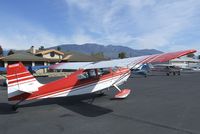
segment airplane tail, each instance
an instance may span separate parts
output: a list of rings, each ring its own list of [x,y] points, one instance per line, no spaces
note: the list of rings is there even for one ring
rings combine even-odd
[[[39,83],[34,77],[25,67],[22,63],[18,63],[16,64],[8,65],[7,68],[7,75],[8,95],[8,100],[18,100],[25,99],[24,96],[25,98],[24,94],[31,94],[33,92],[38,91],[38,88],[43,85]]]

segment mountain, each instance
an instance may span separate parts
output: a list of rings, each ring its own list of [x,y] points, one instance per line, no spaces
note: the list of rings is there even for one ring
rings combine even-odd
[[[104,56],[111,58],[118,58],[118,54],[121,52],[125,52],[127,57],[132,57],[145,55],[149,55],[153,54],[164,53],[161,51],[159,51],[155,49],[146,49],[138,50],[123,46],[119,46],[111,45],[106,46],[97,44],[90,43],[86,43],[86,44],[79,45],[75,44],[63,44],[61,45],[48,48],[46,49],[57,49],[57,47],[60,47],[61,51],[74,51],[83,53],[91,55],[96,53],[103,52]]]

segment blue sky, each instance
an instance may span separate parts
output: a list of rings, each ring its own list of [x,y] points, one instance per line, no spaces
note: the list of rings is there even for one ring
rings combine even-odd
[[[193,48],[199,50],[200,50],[200,0],[0,0],[0,44],[5,48],[26,49],[33,45],[37,47],[42,45],[46,47],[62,44],[75,43],[79,44],[88,43],[97,43],[107,45],[111,44],[114,45],[121,45],[130,47],[136,49],[158,49],[166,52]]]

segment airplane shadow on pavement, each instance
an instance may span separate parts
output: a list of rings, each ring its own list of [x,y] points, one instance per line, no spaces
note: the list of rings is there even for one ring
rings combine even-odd
[[[15,114],[19,112],[15,111],[14,111],[11,109],[12,105],[8,103],[0,103],[0,115],[3,114]]]
[[[67,109],[84,116],[89,117],[95,117],[110,113],[110,112],[114,112],[110,109],[109,109],[96,105],[92,104],[95,99],[96,98],[100,97],[99,95],[95,94],[90,94],[88,95],[84,95],[71,97],[55,98],[51,98],[40,100],[30,102],[26,101],[24,101],[26,102],[19,105],[19,109],[28,107],[32,107],[43,106],[48,105],[57,104]],[[12,104],[6,103],[0,103],[0,114],[14,114],[18,113],[18,109],[17,111],[13,111],[12,108]]]

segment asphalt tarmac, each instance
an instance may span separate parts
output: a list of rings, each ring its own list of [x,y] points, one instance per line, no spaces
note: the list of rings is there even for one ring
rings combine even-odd
[[[130,88],[132,91],[128,98],[120,100],[112,99],[116,91],[116,90],[111,89],[105,92],[106,94],[102,96],[96,95],[88,95],[66,98],[47,99],[36,101],[29,101],[22,103],[19,109],[15,112],[11,110],[11,106],[13,103],[7,101],[7,95],[5,87],[0,87],[0,134],[14,134],[12,133],[21,134],[66,134],[200,134],[200,128],[200,73],[186,73],[179,76],[166,76],[162,75],[154,76],[150,76],[146,78],[139,76],[129,78],[129,80],[120,88]],[[38,78],[43,84],[56,78]]]

